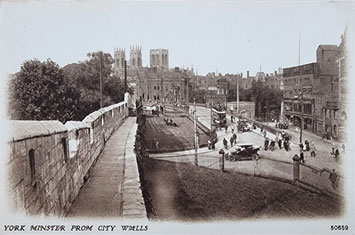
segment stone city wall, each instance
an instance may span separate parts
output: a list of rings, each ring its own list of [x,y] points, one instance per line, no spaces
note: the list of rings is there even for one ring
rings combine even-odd
[[[10,153],[7,161],[9,194],[6,196],[16,211],[24,210],[27,214],[34,215],[42,214],[47,215],[64,216],[71,206],[84,182],[87,178],[89,170],[103,149],[106,141],[128,116],[128,109],[126,101],[101,109],[90,114],[82,121],[69,121],[64,125],[58,121],[10,121],[11,130],[11,134],[9,143],[10,147]]]

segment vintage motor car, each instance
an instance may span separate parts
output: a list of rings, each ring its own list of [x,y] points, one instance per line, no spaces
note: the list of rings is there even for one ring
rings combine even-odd
[[[247,121],[246,119],[239,119],[238,122],[238,131],[245,132],[249,131],[251,130],[251,126]]]
[[[225,155],[225,159],[228,161],[251,160],[258,160],[259,158],[258,152],[261,148],[261,146],[256,146],[250,143],[244,143],[242,144],[238,144],[230,148]]]

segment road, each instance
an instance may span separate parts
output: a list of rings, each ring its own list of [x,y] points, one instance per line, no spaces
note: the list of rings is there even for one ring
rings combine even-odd
[[[305,164],[316,167],[321,169],[323,168],[334,169],[341,174],[342,170],[342,165],[340,159],[336,162],[330,154],[331,146],[328,141],[319,139],[319,137],[314,137],[317,141],[316,149],[317,153],[315,158],[310,156],[310,152],[305,152]],[[273,151],[266,151],[262,149],[259,154],[262,158],[266,158],[283,161],[292,162],[292,158],[295,154],[299,154],[298,140],[293,140],[291,143],[291,151],[285,151],[284,148],[280,149],[277,148]],[[252,143],[256,145],[263,146],[264,144],[264,137],[260,133],[260,129],[258,128],[249,132],[237,133],[237,143]],[[222,141],[225,137],[228,141],[232,135],[231,126],[234,126],[234,130],[236,130],[236,124],[230,122],[230,117],[231,116],[227,115],[227,119],[229,127],[227,132],[223,131],[217,131],[218,139],[216,146],[218,150],[223,147]],[[196,111],[199,121],[210,129],[210,109],[203,107],[196,107]],[[274,139],[276,137],[271,133],[267,133],[267,137]],[[194,107],[193,105],[190,109],[190,114]],[[308,138],[310,138],[311,133],[307,133]],[[202,152],[204,150],[199,150]]]

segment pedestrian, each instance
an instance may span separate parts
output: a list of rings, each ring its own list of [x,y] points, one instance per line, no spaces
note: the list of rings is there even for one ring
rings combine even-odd
[[[300,153],[300,163],[301,161],[304,165],[305,162],[304,158],[304,154],[302,150]]]
[[[269,147],[272,152],[275,148],[275,141],[273,140],[271,140],[270,145],[270,147]]]
[[[301,151],[303,151],[304,146],[302,142],[299,144],[300,150]]]
[[[331,180],[332,186],[334,189],[337,188],[338,184],[337,185],[338,177],[338,176],[336,172],[335,173],[335,169],[334,168],[332,172],[331,172],[329,176],[329,177],[330,182]]]
[[[311,157],[316,157],[316,153],[314,149],[312,149],[311,152]]]
[[[264,150],[267,151],[268,150],[269,140],[268,138],[265,138],[264,145]]]
[[[305,151],[310,151],[310,144],[308,140],[305,140]]]
[[[235,144],[237,140],[237,136],[235,132],[233,135],[234,142]]]
[[[225,133],[227,133],[228,127],[227,125],[224,126],[225,130]]]
[[[234,126],[232,124],[231,129],[232,133],[234,133]]]
[[[226,139],[224,137],[223,142],[223,144],[225,148],[226,150],[227,148],[228,143]]]
[[[234,143],[234,141],[233,136],[230,137],[230,143],[232,147]]]
[[[266,138],[267,133],[265,129],[264,132],[264,138]]]
[[[211,150],[212,146],[211,145],[211,141],[212,140],[208,139],[208,149]]]
[[[282,139],[280,138],[279,137],[278,142],[279,149],[282,149]]]
[[[285,151],[288,151],[289,150],[288,146],[289,147],[288,141],[286,140],[285,139],[284,144]]]
[[[339,155],[339,151],[337,147],[336,149],[335,147],[334,156],[336,163],[338,160]]]
[[[215,141],[212,141],[212,150],[216,149],[215,148]]]
[[[263,132],[263,127],[260,127],[260,133],[262,136]]]

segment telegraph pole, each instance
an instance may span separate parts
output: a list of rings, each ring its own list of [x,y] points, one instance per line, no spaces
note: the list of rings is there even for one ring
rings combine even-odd
[[[195,150],[195,156],[194,163],[197,167],[198,165],[198,141],[197,128],[196,111],[196,106],[195,97],[194,99],[194,134]]]
[[[237,115],[239,112],[239,77],[237,74]]]
[[[213,121],[212,117],[213,119],[212,110],[213,103],[212,98],[212,90],[210,90],[211,94],[210,105],[210,128],[212,132],[213,126],[212,123],[213,125]]]
[[[301,76],[301,75],[300,73],[299,75],[300,81],[301,91],[299,95],[300,97],[301,107],[300,124],[300,144],[302,143],[302,139],[303,123],[303,80]],[[300,58],[301,53],[300,48],[300,33],[299,36],[299,58],[298,63],[300,67]],[[300,68],[299,69],[299,70],[301,74]]]
[[[100,51],[99,56],[100,65],[99,65],[100,81],[100,108],[103,108],[103,88],[102,73],[102,51]]]

